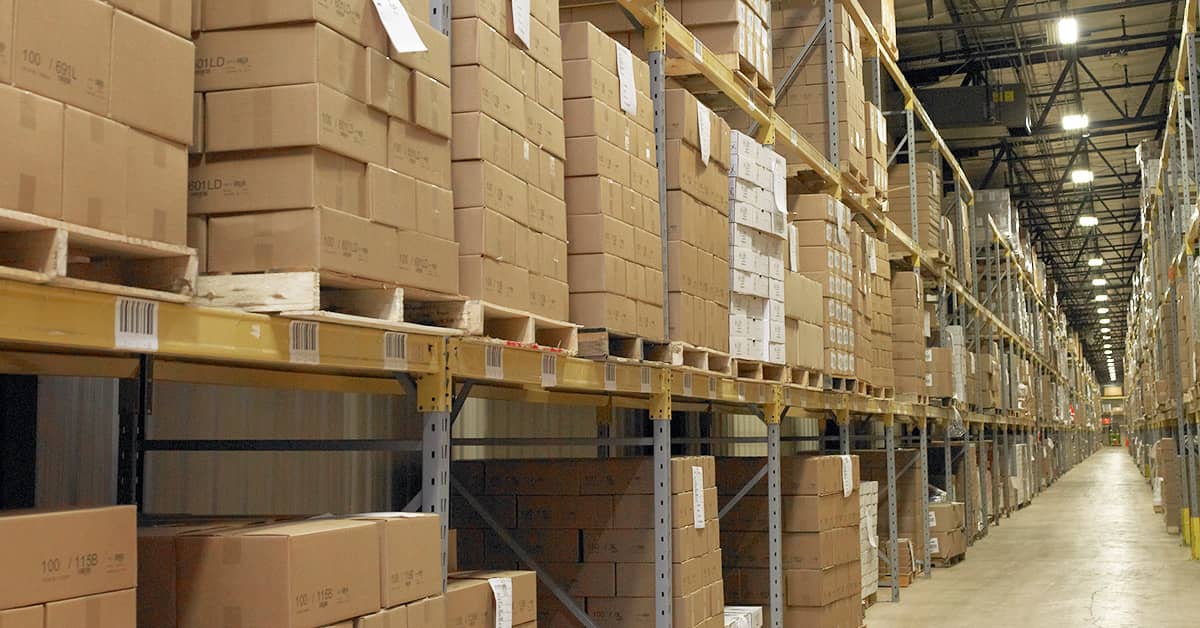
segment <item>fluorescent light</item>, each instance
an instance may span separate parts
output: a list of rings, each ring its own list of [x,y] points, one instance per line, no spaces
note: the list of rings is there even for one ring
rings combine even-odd
[[[1102,277],[1092,279],[1091,284],[1097,287],[1105,286],[1107,283],[1107,279]]]
[[[1086,184],[1091,183],[1094,179],[1094,174],[1091,170],[1085,169],[1077,169],[1071,171],[1070,175],[1072,183],[1077,184]]]
[[[1094,296],[1094,301],[1099,302],[1104,302],[1109,300],[1109,296],[1106,294],[1098,294]]]
[[[1079,26],[1077,20],[1072,17],[1064,17],[1059,20],[1057,24],[1057,33],[1060,44],[1067,45],[1072,45],[1078,42],[1079,36]]]
[[[1109,340],[1111,339],[1109,335],[1107,334],[1106,334],[1102,336],[1103,341],[1104,340]]]
[[[1098,257],[1092,257],[1087,260],[1087,265],[1090,267],[1096,267],[1103,266],[1104,262],[1103,258],[1096,256]]]
[[[1108,349],[1110,349],[1112,345],[1107,343],[1103,345],[1103,348]]]
[[[1085,216],[1081,216],[1078,221],[1080,226],[1085,227],[1094,227],[1098,225],[1098,218],[1094,216],[1087,215]]]
[[[1061,121],[1063,129],[1069,131],[1086,129],[1089,124],[1089,118],[1087,114],[1069,114],[1062,117]]]
[[[1105,349],[1104,351],[1105,355],[1110,355],[1112,354],[1112,350],[1110,349]]]
[[[1111,331],[1110,328],[1106,327],[1102,327],[1101,330],[1102,333],[1106,333]]]
[[[1103,325],[1108,325],[1111,321],[1111,319],[1107,318],[1101,318],[1099,322]]]

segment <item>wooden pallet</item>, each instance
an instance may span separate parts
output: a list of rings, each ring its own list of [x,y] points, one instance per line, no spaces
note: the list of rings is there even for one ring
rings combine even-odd
[[[875,392],[873,395],[875,398],[887,400],[891,400],[895,398],[895,391],[894,387],[885,387],[875,387]]]
[[[415,304],[409,308],[412,320],[425,324],[461,330],[465,335],[486,337],[536,349],[559,352],[569,355],[577,355],[579,347],[579,326],[574,324],[479,300],[470,299],[464,301],[424,302]]]
[[[942,558],[931,558],[931,565],[938,568],[949,568],[961,562],[965,559],[965,554],[960,554],[955,556]]]
[[[795,386],[815,390],[822,390],[822,375],[820,371],[798,367],[790,367],[790,373],[788,382]]]
[[[898,576],[899,584],[901,588],[906,588],[912,585],[919,575],[919,572],[901,573]],[[879,588],[891,588],[890,574],[885,577],[881,571],[881,576],[878,584]]]
[[[656,342],[662,344],[661,340],[656,341],[640,336],[617,331],[605,328],[584,328],[579,330],[579,343],[578,356],[596,360],[607,360],[612,359],[638,361],[636,362],[651,361],[646,351],[649,345]]]
[[[732,53],[719,53],[714,55],[720,64],[733,72],[736,78],[747,87],[761,93],[765,99],[773,99],[775,89],[770,77],[758,72],[746,58],[737,52]],[[722,94],[722,91],[698,70],[692,60],[669,56],[665,65],[665,74],[693,94]]]
[[[122,235],[12,210],[0,209],[0,278],[33,283],[42,283],[120,295],[181,303],[190,301],[195,290],[198,267],[196,251],[188,247],[168,244]]]
[[[862,599],[862,603],[864,611],[868,609],[876,604],[878,600],[878,592],[867,595],[867,596]]]
[[[894,397],[898,403],[905,403],[915,405],[929,405],[929,398],[927,395],[923,395],[912,393],[899,393]]]
[[[787,383],[787,379],[790,374],[788,367],[763,361],[733,358],[732,374],[741,379],[746,379],[782,383]]]
[[[679,341],[671,341],[663,343],[651,342],[645,342],[647,360],[668,364],[674,366],[685,366],[726,376],[732,375],[732,362],[728,353],[703,347],[699,347]]]
[[[828,375],[823,375],[822,389],[826,390],[851,393],[856,392],[858,383],[857,379]]]
[[[198,280],[195,302],[203,305],[238,309],[254,312],[279,314],[286,317],[416,333],[428,333],[442,335],[461,335],[457,329],[420,324],[406,318],[406,301],[411,298],[461,300],[461,297],[416,290],[407,290],[389,283],[366,279],[329,271],[305,270],[301,271],[201,276]]]

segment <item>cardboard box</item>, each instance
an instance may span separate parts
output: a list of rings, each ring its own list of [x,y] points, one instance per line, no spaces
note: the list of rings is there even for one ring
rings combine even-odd
[[[565,199],[564,163],[562,159],[544,150],[538,150],[537,179],[529,182],[557,199]]]
[[[454,202],[456,208],[477,207],[488,207],[514,220],[521,225],[528,225],[528,200],[526,184],[488,161],[461,161],[452,163],[453,178]]]
[[[526,97],[525,102],[525,134],[528,139],[559,159],[565,158],[565,145],[563,119],[560,114],[555,113],[537,102],[534,98]]]
[[[523,94],[533,94],[536,90],[536,61],[524,50],[509,46],[509,67],[506,81],[518,91]]]
[[[453,240],[455,236],[455,230],[453,200],[451,191],[420,181],[416,181],[417,230],[424,234],[431,235],[444,240]]]
[[[446,603],[448,614],[448,625],[453,626],[467,625],[494,626],[496,599],[487,580],[500,578],[511,580],[511,612],[513,625],[536,621],[537,581],[536,575],[529,571],[469,571],[452,573],[447,584]],[[480,609],[479,598],[487,599],[484,622],[477,624],[461,621],[462,616],[471,614]]]
[[[581,563],[577,562],[563,563],[553,563],[547,562],[542,565],[552,577],[563,587],[567,590],[568,594],[577,598],[604,596],[615,596],[617,588],[615,564],[610,562],[601,562]]]
[[[186,39],[191,39],[192,33],[192,18],[195,7],[201,5],[201,0],[113,0],[109,3],[115,7],[167,30]]]
[[[475,18],[461,18],[452,20],[451,55],[451,65],[456,66],[478,65],[484,67],[501,77],[507,77],[509,73],[510,55],[511,44],[502,34],[482,20]]]
[[[427,48],[425,52],[399,53],[389,45],[388,56],[405,66],[413,70],[427,75],[445,85],[451,84],[451,46],[449,38],[444,34],[427,23],[420,21],[414,21],[414,26]]]
[[[524,98],[521,92],[514,88],[493,72],[481,66],[461,66],[452,68],[452,109],[453,113],[472,112],[483,112],[515,131],[524,135],[526,124]]]
[[[380,586],[382,607],[392,607],[441,593],[442,586],[441,528],[439,515],[415,513],[377,513],[351,516],[352,520],[376,523],[380,553]]]
[[[629,263],[616,255],[602,254],[591,254],[571,255],[568,267],[569,281],[572,292],[607,292],[619,295],[627,295],[630,285],[627,281]]]
[[[453,161],[474,160],[487,160],[503,170],[510,171],[513,141],[513,134],[509,129],[485,114],[478,112],[454,113],[452,117],[453,140],[451,144],[451,157]]]
[[[965,504],[961,502],[929,504],[929,519],[931,532],[940,532],[962,529],[965,519]]]
[[[349,622],[352,628],[409,628],[409,609],[406,605],[394,608],[386,609],[372,614],[357,618],[353,622]]]
[[[325,208],[316,208],[211,217],[209,221],[209,268],[211,272],[260,272],[281,268],[304,268],[341,272],[362,278],[390,281],[396,279],[396,267],[392,256],[396,240],[395,229],[372,223],[362,218]]]
[[[566,142],[566,177],[587,176],[602,176],[623,185],[629,184],[630,161],[628,152],[609,142],[594,136],[569,138]]]
[[[529,299],[529,275],[526,269],[513,264],[479,256],[460,256],[459,261],[459,288],[461,293],[472,298],[485,300],[499,305],[522,309],[528,308]]]
[[[111,87],[111,65],[113,8],[95,0],[19,0],[15,5],[14,50],[23,51],[14,57],[12,77],[15,85],[101,115],[109,114]],[[188,80],[185,71],[182,80]]]
[[[382,194],[383,173],[392,171],[373,165],[368,167],[360,162],[322,149],[306,147],[245,153],[211,154],[189,169],[188,212],[197,215],[248,212],[322,206],[365,217],[370,217],[368,184],[373,182],[375,194]],[[415,193],[409,190],[409,212]],[[375,176],[368,180],[368,170],[376,171]],[[403,211],[405,207],[397,207],[395,211]]]
[[[14,13],[13,8],[16,0],[0,0],[0,83],[11,83],[13,68],[13,40],[14,36],[13,29]]]
[[[128,160],[126,171],[129,182],[126,188],[127,201],[125,223],[125,233],[130,236],[181,245],[186,241],[187,191],[179,182],[187,179],[186,147],[131,128],[128,139]]]
[[[459,290],[458,254],[459,246],[457,242],[443,239],[422,233],[409,231],[399,231],[395,233],[396,268],[395,281],[401,285],[418,288],[449,294],[457,294]]]
[[[857,490],[861,480],[861,474],[858,456],[818,455],[805,454],[785,458],[781,465],[781,495],[812,495],[817,496],[843,494],[847,481],[852,491]],[[765,465],[765,459],[741,457],[737,458],[719,458],[716,462],[717,467],[716,478],[717,485],[723,495],[734,495]],[[766,495],[766,484],[760,483],[751,489],[750,495]]]
[[[179,628],[219,625],[232,611],[248,625],[291,627],[326,625],[380,610],[380,555],[377,527],[369,522],[330,519],[295,522],[200,533],[179,538],[176,545],[180,560]]]
[[[312,83],[321,83],[357,100],[370,103],[387,112],[384,90],[368,90],[378,72],[385,79],[387,64],[368,63],[368,57],[387,60],[382,53],[365,48],[320,23],[306,23],[264,28],[204,32],[197,37],[195,45],[195,90],[202,92]]]
[[[122,235],[125,229],[126,187],[126,156],[129,129],[120,123],[68,106],[65,111],[63,157],[63,218],[71,223],[93,227]]]
[[[192,142],[188,145],[188,151],[189,155],[202,155],[205,151],[204,139],[205,135],[204,131],[205,127],[204,120],[204,103],[203,94],[195,93],[193,96],[193,119]]]
[[[568,236],[571,254],[600,253],[609,253],[634,262],[634,227],[608,216],[599,214],[587,214],[567,216]]]
[[[783,532],[818,532],[839,527],[858,526],[860,517],[858,495],[844,497],[840,493],[824,496],[788,496],[782,501]],[[767,497],[761,496],[745,496],[721,521],[722,530],[760,531],[768,529]]]
[[[388,122],[387,143],[387,165],[393,169],[413,177],[419,181],[424,181],[446,189],[451,188],[450,142],[419,127],[405,121],[392,118]]]
[[[428,628],[447,628],[446,595],[439,595],[415,602],[407,604],[409,625],[414,628],[421,626]]]
[[[782,533],[783,565],[785,569],[825,569],[857,559],[860,552],[858,526],[845,528],[838,528],[820,532]],[[726,532],[721,538],[722,550],[726,557],[725,565],[732,567],[759,567],[766,562],[768,554],[768,540],[766,532]]]
[[[136,587],[137,581],[136,539],[136,513],[134,507],[121,506],[59,511],[14,511],[0,518],[0,538],[6,539],[5,569],[0,570],[0,608],[13,608]],[[85,562],[80,565],[78,557],[85,557]]]
[[[560,240],[565,240],[567,236],[566,216],[567,210],[565,201],[561,197],[557,197],[535,186],[530,186],[528,190],[529,202],[529,227]]]
[[[87,596],[56,602],[48,603],[45,607],[45,628],[77,628],[85,626],[89,628],[127,628],[137,623],[137,592],[131,588],[120,591]],[[7,628],[7,623],[2,624]]]
[[[637,302],[623,295],[595,292],[593,293],[570,293],[570,320],[586,327],[605,327],[633,332],[637,324]]]
[[[563,99],[594,98],[614,109],[620,109],[619,88],[619,82],[615,73],[607,70],[600,64],[591,60],[579,59],[564,62],[563,89]]]
[[[602,30],[590,22],[582,21],[562,24],[560,28],[563,50],[562,55],[563,60],[589,59],[601,64],[611,73],[616,74],[616,54],[615,41]]]
[[[208,30],[225,30],[235,28],[299,22],[319,22],[365,46],[381,51],[387,51],[387,35],[371,0],[346,0],[336,3],[331,3],[324,0],[260,0],[250,3],[239,0],[203,0],[203,29]]]
[[[215,92],[206,96],[207,149],[211,152],[302,146],[318,146],[364,162],[387,165],[404,172],[388,161],[388,116],[321,84],[298,85]],[[405,123],[392,119],[392,125]]]
[[[438,136],[449,138],[451,133],[451,92],[450,88],[430,77],[419,72],[415,72],[412,76],[413,97],[412,101],[413,109],[413,122],[419,126]]]
[[[411,121],[413,116],[413,98],[412,71],[378,52],[370,49],[366,49],[367,79],[365,83],[365,102],[369,105],[402,120]]]
[[[111,98],[107,113],[114,119],[140,129],[185,145],[192,141],[192,115],[193,77],[189,74],[196,60],[192,42],[119,11],[114,13],[112,25]],[[154,63],[146,63],[146,59],[154,59]]]
[[[364,206],[366,210],[364,216],[374,222],[407,230],[417,229],[417,182],[410,177],[387,168],[371,164],[366,166],[365,186],[366,194]],[[358,167],[362,166],[356,162],[346,161]]]
[[[494,210],[482,207],[462,208],[454,210],[455,228],[460,246],[460,255],[479,255],[514,264],[517,257],[517,242],[516,231],[519,226],[516,222]]]
[[[689,193],[702,203],[720,211],[727,211],[729,196],[727,173],[714,163],[705,166],[698,151],[682,144],[680,140],[668,140],[666,161],[668,165],[667,184],[668,189],[678,189]]]
[[[45,628],[45,607],[41,605],[33,606],[7,610],[0,610],[0,626],[7,628]]]

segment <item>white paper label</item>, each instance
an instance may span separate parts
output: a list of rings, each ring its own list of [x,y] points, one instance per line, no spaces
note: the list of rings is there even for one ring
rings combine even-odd
[[[511,578],[489,578],[488,581],[496,601],[495,616],[495,628],[513,628],[513,603],[512,582]]]
[[[153,301],[120,297],[115,302],[115,325],[114,348],[138,351],[157,351],[159,346],[158,339],[158,303]]]
[[[319,364],[320,360],[319,343],[319,326],[317,322],[309,321],[291,321],[289,327],[289,358],[291,363],[314,364]]]
[[[708,395],[711,399],[717,397],[718,393],[718,383],[716,377],[708,376]]]
[[[691,396],[693,388],[693,375],[690,373],[684,373],[682,381],[683,392],[684,396]]]
[[[637,115],[637,108],[636,89],[633,74],[633,61],[631,51],[618,43],[616,47],[616,54],[619,88],[620,106],[621,110],[631,115]]]
[[[866,238],[866,246],[868,258],[868,263],[871,274],[878,274],[878,270],[876,242],[878,242],[873,238]]]
[[[937,519],[936,514],[933,510],[928,513],[928,527],[932,528],[937,526]]]
[[[530,24],[530,4],[529,0],[512,0],[511,5],[512,11],[514,32],[527,49],[531,47]]]
[[[700,146],[700,150],[703,163],[707,166],[711,157],[711,111],[703,104],[698,101],[696,102],[698,131],[698,138]]]
[[[485,377],[489,379],[503,379],[504,375],[503,352],[502,348],[498,345],[487,345],[485,348]]]
[[[409,15],[400,0],[373,0],[379,16],[384,26],[392,46],[400,53],[421,52],[426,51],[427,47],[423,42],[415,28]]]
[[[737,392],[739,401],[746,401],[745,390],[745,384],[742,382],[737,382]]]
[[[853,478],[853,461],[850,455],[841,455],[842,473],[843,495],[847,497],[853,494],[854,489]]]
[[[799,260],[798,227],[793,223],[789,223],[788,227],[789,231],[789,264],[791,272],[799,272]]]
[[[385,332],[383,338],[384,368],[388,370],[399,371],[404,371],[408,369],[407,343],[407,334],[395,332]]]
[[[612,391],[616,390],[617,379],[616,370],[616,365],[613,363],[605,363],[604,378],[604,387],[606,391]]]
[[[650,393],[652,390],[652,373],[650,367],[641,367],[640,372],[640,387],[642,393]]]
[[[550,354],[543,354],[541,362],[541,382],[543,388],[557,387],[557,356]]]
[[[695,59],[699,62],[703,62],[703,47],[701,41],[697,38],[693,38],[693,52]]]
[[[930,546],[929,544],[931,554],[940,554],[939,539],[936,537],[932,537],[930,540]]]
[[[772,176],[775,209],[779,212],[786,214],[787,210],[787,198],[786,183],[787,167],[786,158],[773,152],[771,154]]]
[[[693,510],[694,519],[693,524],[696,529],[702,529],[706,527],[704,492],[704,483],[703,468],[699,466],[692,466]]]

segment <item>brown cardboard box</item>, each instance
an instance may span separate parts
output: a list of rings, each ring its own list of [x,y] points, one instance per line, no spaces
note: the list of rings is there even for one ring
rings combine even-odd
[[[191,39],[192,31],[192,23],[193,5],[200,5],[200,0],[113,0],[109,2],[115,7],[156,25],[186,39]]]
[[[0,134],[4,137],[9,149],[0,153],[0,207],[15,209],[53,218],[61,218],[64,212],[62,203],[64,115],[63,104],[0,84]]]
[[[615,329],[632,331],[636,329],[637,306],[635,301],[625,296],[605,293],[571,293],[570,298],[570,321],[589,327],[607,327]]]
[[[409,231],[398,231],[396,235],[395,245],[397,268],[395,280],[402,285],[451,294],[457,294],[459,290],[459,270],[458,243],[421,233]]]
[[[425,74],[445,85],[451,84],[451,72],[450,61],[451,57],[450,40],[445,34],[424,22],[416,21],[414,26],[427,48],[426,52],[406,53],[399,53],[389,46],[389,57],[411,69]]]
[[[451,133],[451,93],[450,88],[426,75],[416,71],[412,76],[413,96],[412,100],[413,108],[413,122],[419,126],[428,130],[433,134],[449,138]]]
[[[137,582],[135,510],[122,506],[58,511],[11,511],[0,519],[0,537],[6,540],[5,569],[0,570],[0,608],[12,608],[135,587]],[[96,556],[95,564],[78,565],[73,558]]]
[[[455,231],[458,235],[459,248],[460,255],[480,255],[502,261],[513,263],[517,256],[516,252],[517,240],[516,235],[517,223],[501,214],[488,208],[476,207],[455,209]]]
[[[565,199],[564,163],[562,159],[544,150],[538,150],[537,154],[538,158],[538,176],[537,181],[530,180],[530,182],[557,199]]]
[[[518,133],[525,134],[525,118],[524,97],[521,92],[514,88],[493,72],[480,66],[461,66],[452,68],[452,111],[456,113],[477,111],[487,114]]]
[[[182,246],[186,240],[187,190],[180,182],[188,179],[188,159],[185,146],[130,128],[127,139],[126,190],[125,233],[130,236],[149,239]]]
[[[616,592],[615,564],[610,562],[570,563],[552,563],[546,562],[543,566],[555,581],[565,588],[569,594],[577,598],[600,596],[615,596]]]
[[[368,90],[377,73],[382,79],[380,87],[387,88],[388,64],[368,63],[368,56],[385,60],[384,54],[365,48],[318,22],[264,28],[204,32],[196,38],[195,90],[203,92],[311,83],[321,83],[357,100],[367,102],[390,113],[385,98],[388,94],[386,89]]]
[[[580,529],[613,519],[613,499],[608,496],[520,496],[518,500],[518,528],[548,528],[552,529],[573,528]]]
[[[530,21],[530,43],[529,54],[538,64],[547,68],[557,76],[563,76],[562,43],[557,29],[552,30],[538,21]]]
[[[840,493],[824,496],[786,496],[782,502],[783,532],[816,532],[834,528],[858,525],[860,517],[858,495],[844,497]],[[720,521],[724,530],[737,530],[756,531],[768,529],[766,497],[747,495]]]
[[[7,628],[45,628],[45,606],[38,605],[8,610],[0,610],[0,626]]]
[[[203,94],[195,93],[193,96],[193,120],[192,141],[188,147],[189,155],[198,155],[203,154],[205,150],[204,139],[205,135],[204,131],[205,127],[204,122],[204,103]]]
[[[306,147],[246,153],[211,154],[189,169],[188,210],[191,214],[235,213],[317,206],[324,206],[361,216],[369,216],[367,167],[362,163],[322,149]],[[370,169],[382,172],[387,170],[373,164]]]
[[[564,115],[564,102],[562,96],[562,78],[547,67],[538,64],[536,68],[536,89],[535,100],[542,106],[550,111],[561,120]]]
[[[620,295],[627,295],[630,285],[627,281],[629,263],[616,255],[602,254],[590,254],[572,255],[568,264],[569,282],[572,292],[607,292]]]
[[[566,163],[567,168],[566,177],[586,176],[602,176],[622,185],[628,185],[630,171],[629,166],[630,160],[627,152],[613,144],[595,136],[574,137],[567,140],[566,145],[567,158]]]
[[[576,137],[596,136],[615,144],[624,141],[620,119],[622,115],[614,108],[595,98],[578,98],[564,101],[564,135],[569,138]]]
[[[783,565],[785,569],[823,569],[854,560],[860,555],[858,526],[811,533],[782,533]],[[766,532],[728,532],[722,535],[721,542],[727,565],[733,567],[758,567],[766,562],[768,554],[768,540]]]
[[[965,504],[961,502],[930,504],[930,532],[941,532],[961,529],[965,520]]]
[[[394,608],[386,609],[372,614],[357,618],[351,623],[352,628],[409,628],[410,624],[409,619],[409,609],[406,605]]]
[[[453,178],[454,202],[456,208],[475,207],[487,207],[511,218],[521,225],[528,225],[528,200],[526,184],[493,164],[485,161],[461,161],[452,163]]]
[[[344,0],[337,3],[330,3],[323,0],[259,0],[253,3],[247,3],[242,0],[203,0],[203,29],[208,30],[224,30],[234,28],[298,22],[319,22],[363,45],[382,51],[387,49],[387,35],[370,0]]]
[[[111,98],[108,114],[114,119],[140,129],[185,145],[192,141],[192,102],[194,80],[190,73],[195,61],[194,46],[190,41],[119,11],[114,13],[112,25]],[[146,59],[154,59],[154,63],[146,63]]]
[[[485,300],[499,305],[517,308],[526,308],[529,301],[529,275],[526,269],[513,264],[477,256],[459,256],[459,288],[462,294],[473,298]]]
[[[413,89],[412,82],[413,72],[409,69],[373,50],[367,48],[367,79],[365,83],[365,102],[371,106],[399,119],[411,121],[413,114]]]
[[[456,599],[463,591],[459,583],[477,583],[483,587],[488,604],[488,613],[492,620],[478,625],[485,626],[494,626],[495,599],[488,583],[488,579],[499,578],[511,579],[512,585],[511,589],[512,620],[514,624],[536,621],[537,577],[532,571],[469,571],[450,574],[450,581],[447,585],[446,604],[449,616],[447,625],[456,626],[476,625],[456,621],[455,615],[460,611]],[[469,602],[477,593],[469,593],[466,598]],[[453,587],[457,595],[451,596],[451,587]]]
[[[507,39],[483,20],[475,18],[462,18],[452,20],[451,55],[452,66],[481,65],[500,77],[507,77],[509,73],[509,51],[511,46]]]
[[[15,39],[14,50],[23,51],[14,58],[13,79],[15,85],[98,114],[107,115],[109,111],[111,78],[110,71],[112,36],[113,8],[94,0],[21,0],[16,2],[14,27]]]
[[[565,145],[563,120],[560,114],[555,113],[537,102],[534,98],[526,97],[525,102],[525,136],[546,151],[560,159],[565,157]]]
[[[510,11],[507,3],[500,0],[465,0],[453,5],[452,16],[455,19],[471,17],[477,17],[482,19],[498,31],[508,36],[511,32],[510,25]]]
[[[412,230],[417,228],[417,182],[410,177],[387,168],[371,164],[366,166],[365,188],[366,192],[364,217],[378,223],[402,229]],[[362,165],[345,160],[360,167]]]
[[[608,216],[597,214],[567,216],[568,240],[571,244],[571,252],[575,254],[598,253],[609,253],[630,261],[634,259],[634,227]]]
[[[423,129],[407,122],[393,118],[389,121],[387,137],[388,146],[387,165],[393,169],[413,177],[419,181],[424,181],[447,189],[451,187],[450,150],[450,142]]]
[[[564,200],[534,186],[529,186],[528,190],[529,202],[529,227],[560,240],[565,240],[567,236],[566,216],[567,208]],[[565,275],[560,280],[565,279]]]
[[[565,180],[566,209],[569,215],[603,214],[619,219],[622,219],[621,202],[621,186],[611,180],[600,177],[570,177]]]
[[[525,50],[509,47],[509,71],[505,80],[518,91],[523,94],[533,94],[536,90],[536,62]]]
[[[600,64],[591,60],[583,59],[565,61],[563,67],[564,71],[563,94],[564,100],[580,98],[594,98],[615,109],[619,109],[620,105],[619,96],[619,82],[615,73],[607,70]]]
[[[45,628],[77,628],[85,626],[89,628],[127,628],[135,625],[137,620],[137,610],[136,589],[131,589],[76,598],[47,604],[45,608]]]
[[[562,23],[560,28],[563,50],[563,60],[588,59],[604,65],[609,72],[616,74],[615,42],[611,37],[590,22]]]
[[[417,180],[416,185],[417,229],[421,233],[452,241],[455,237],[453,199],[451,191]]]
[[[259,526],[180,537],[176,545],[180,557],[179,622],[181,628],[220,625],[232,611],[247,625],[290,627],[324,625],[380,610],[380,581],[379,540],[376,526],[368,522],[341,520],[311,520],[299,522]],[[328,589],[337,593],[329,597],[318,593]]]
[[[302,146],[319,146],[364,162],[389,165],[398,170],[403,170],[388,162],[388,145],[387,116],[328,87],[318,84],[296,85],[209,93],[206,98],[207,149],[211,152]]]
[[[807,454],[785,458],[781,466],[781,491],[783,495],[822,495],[843,494],[843,457],[834,455],[815,455]],[[762,458],[717,458],[716,484],[723,495],[735,495],[766,463]],[[849,456],[851,468],[851,485],[856,491],[860,482],[861,474],[858,456]],[[766,485],[761,483],[751,489],[750,495],[766,495]]]
[[[382,607],[392,607],[440,593],[442,569],[440,519],[438,515],[414,513],[379,513],[352,516],[353,520],[375,522],[378,532],[378,541],[380,548],[380,582]]]
[[[317,208],[226,216],[215,216],[209,219],[209,269],[213,272],[259,272],[279,268],[308,268],[341,272],[358,277],[388,281],[396,277],[395,261],[390,258],[396,238],[395,229],[372,223],[362,218],[325,208]]]
[[[407,604],[409,625],[413,628],[421,627],[430,628],[447,628],[446,595],[439,595],[415,602]]]
[[[678,140],[668,140],[666,162],[668,166],[667,185],[668,189],[680,189],[690,194],[702,203],[721,211],[727,210],[729,195],[727,174],[715,162],[705,166],[701,160],[699,151],[684,145]]]
[[[477,112],[453,113],[452,128],[451,158],[455,161],[470,160],[486,160],[507,171],[511,172],[510,168],[512,155],[513,135],[509,129],[485,114]]]
[[[126,158],[129,130],[124,125],[70,106],[65,110],[63,157],[63,218],[69,222],[93,227],[118,234],[124,233],[126,196]]]

